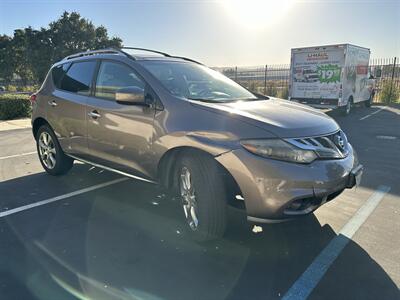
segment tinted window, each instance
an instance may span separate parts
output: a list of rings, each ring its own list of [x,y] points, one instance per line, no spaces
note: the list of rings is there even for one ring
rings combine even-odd
[[[67,91],[76,93],[84,95],[88,95],[90,91],[90,88],[96,64],[96,61],[88,61],[86,62],[73,63],[72,65],[62,79],[60,88]]]
[[[96,88],[95,95],[98,97],[115,100],[115,92],[119,89],[129,87],[138,87],[144,90],[145,85],[143,81],[137,76],[131,68],[125,65],[119,63],[109,62],[102,62],[99,71],[96,84]]]
[[[63,77],[66,73],[71,64],[72,63],[68,63],[66,64],[58,65],[52,69],[52,76],[54,85],[58,88],[60,88],[61,84],[61,81]]]

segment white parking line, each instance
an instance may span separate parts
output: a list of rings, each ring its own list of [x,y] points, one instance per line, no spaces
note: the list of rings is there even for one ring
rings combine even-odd
[[[385,107],[380,108],[379,110],[375,111],[370,114],[363,117],[359,119],[360,121],[368,118],[375,114],[376,114],[385,109]]]
[[[335,260],[360,227],[374,210],[386,194],[390,191],[390,187],[381,185],[374,193],[346,224],[341,230],[337,236],[331,240],[329,244],[325,247],[304,272],[291,287],[282,298],[284,300],[303,300],[308,297]]]
[[[85,188],[72,192],[40,201],[30,204],[12,209],[6,211],[0,212],[0,218],[14,214],[23,211],[50,203],[68,198],[81,194],[88,192],[108,186],[121,182],[128,180],[128,178],[121,178],[113,180],[110,181],[95,185]]]
[[[25,153],[13,155],[8,156],[0,157],[0,160],[4,160],[6,159],[18,157],[23,156],[31,155],[36,153],[38,152],[35,151],[31,152]]]

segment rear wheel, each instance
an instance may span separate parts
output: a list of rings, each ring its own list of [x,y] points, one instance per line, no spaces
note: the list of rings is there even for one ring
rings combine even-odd
[[[343,108],[342,106],[342,113],[344,116],[348,116],[351,112],[352,107],[353,103],[353,102],[352,98],[350,98],[347,103]]]
[[[65,155],[61,148],[55,135],[52,129],[48,125],[44,125],[39,128],[36,136],[37,152],[38,152],[40,161],[42,165],[46,172],[52,175],[61,175],[66,173],[72,168],[73,164],[73,159]]]
[[[373,100],[374,95],[372,92],[368,100],[365,101],[365,106],[367,107],[371,107]]]
[[[191,233],[195,240],[202,241],[212,240],[222,237],[225,231],[227,223],[227,203],[224,182],[219,174],[217,164],[205,155],[196,153],[191,155],[184,155],[179,161],[177,167],[177,189],[180,195],[185,219]]]

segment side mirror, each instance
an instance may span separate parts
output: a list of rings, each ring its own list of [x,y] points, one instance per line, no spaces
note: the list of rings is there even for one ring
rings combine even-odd
[[[115,95],[115,99],[117,103],[128,105],[139,105],[146,106],[144,89],[142,89],[138,87],[126,87],[120,89],[116,91]]]

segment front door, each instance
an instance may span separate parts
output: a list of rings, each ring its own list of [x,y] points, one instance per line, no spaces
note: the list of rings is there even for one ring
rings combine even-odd
[[[99,163],[116,169],[133,173],[136,171],[141,175],[150,176],[148,172],[150,166],[152,162],[152,157],[151,153],[153,133],[153,123],[156,110],[152,107],[120,104],[115,101],[115,94],[118,89],[130,87],[137,87],[143,90],[146,97],[151,98],[150,91],[143,79],[128,65],[114,61],[103,60],[100,64],[97,76],[94,96],[89,98],[87,107],[88,123],[88,143],[90,154],[95,161]]]

